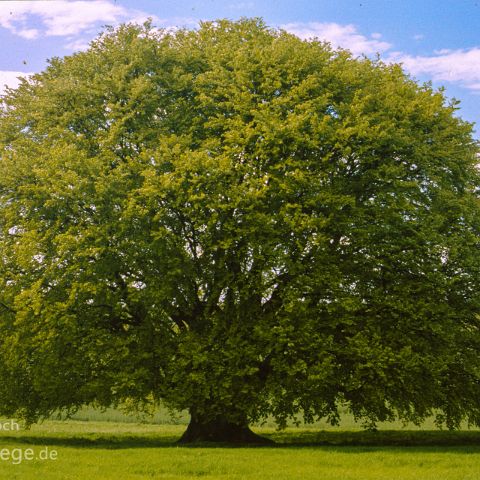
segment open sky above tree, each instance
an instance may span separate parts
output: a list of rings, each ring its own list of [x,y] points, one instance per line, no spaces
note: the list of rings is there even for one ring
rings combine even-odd
[[[314,2],[303,0],[293,2],[286,0],[271,1],[265,0],[230,1],[210,0],[112,0],[74,1],[0,1],[0,44],[7,47],[0,50],[0,83],[15,83],[18,72],[36,72],[43,69],[47,58],[64,55],[85,47],[99,31],[102,25],[137,20],[141,21],[151,16],[159,26],[198,26],[198,20],[262,16],[271,26],[280,26],[303,37],[314,35],[350,50],[355,54],[375,55],[378,51],[385,60],[403,61],[407,70],[421,80],[432,80],[436,86],[446,85],[448,97],[455,97],[463,101],[460,113],[468,121],[480,121],[480,44],[478,37],[480,22],[479,2],[472,0],[451,1],[447,0],[402,1],[366,0],[319,0]]]

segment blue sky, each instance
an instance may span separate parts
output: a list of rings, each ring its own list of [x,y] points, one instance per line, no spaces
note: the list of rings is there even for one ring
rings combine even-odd
[[[195,28],[199,20],[261,16],[271,26],[281,27],[304,38],[315,36],[329,41],[334,45],[350,49],[356,55],[374,55],[378,52],[384,60],[402,62],[406,70],[420,81],[431,80],[435,86],[445,86],[447,95],[461,100],[460,117],[477,123],[477,137],[480,132],[480,0],[296,0],[245,0],[236,2],[231,0],[107,0],[75,1],[51,0],[47,1],[0,1],[0,84],[16,85],[16,75],[40,71],[45,67],[47,58],[66,55],[87,47],[89,40],[95,37],[105,24],[115,25],[127,21],[141,21],[151,16],[156,25],[164,27],[181,26]]]

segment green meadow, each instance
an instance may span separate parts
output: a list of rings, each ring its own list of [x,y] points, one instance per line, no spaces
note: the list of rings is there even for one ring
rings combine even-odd
[[[112,410],[103,413],[92,410],[84,410],[68,421],[48,420],[27,430],[0,431],[0,475],[0,479],[34,480],[38,479],[53,480],[101,479],[110,480],[172,479],[179,480],[197,478],[208,479],[258,479],[387,480],[478,480],[480,476],[480,430],[465,430],[454,432],[433,430],[433,424],[426,423],[422,428],[394,423],[380,425],[377,432],[364,431],[347,415],[339,428],[320,423],[311,426],[291,427],[278,433],[271,424],[256,427],[255,431],[274,439],[278,444],[269,447],[177,446],[176,441],[185,428],[186,414],[173,419],[164,412],[160,412],[150,419],[140,422],[137,418]],[[21,457],[29,449],[35,458],[28,460]],[[12,456],[6,460],[7,452]]]

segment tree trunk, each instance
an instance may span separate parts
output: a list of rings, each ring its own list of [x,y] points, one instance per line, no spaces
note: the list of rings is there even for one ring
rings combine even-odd
[[[256,434],[249,428],[247,421],[243,422],[233,422],[222,415],[212,419],[206,419],[191,413],[191,419],[187,429],[178,442],[184,444],[199,442],[212,442],[238,444],[249,444],[266,445],[275,443],[271,440]]]

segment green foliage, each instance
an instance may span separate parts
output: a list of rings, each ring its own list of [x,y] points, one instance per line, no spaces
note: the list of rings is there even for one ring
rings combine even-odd
[[[188,408],[200,415],[257,421],[272,414],[280,426],[301,411],[308,422],[324,416],[335,422],[341,404],[369,426],[394,418],[417,422],[438,411],[438,420],[454,428],[463,419],[480,425],[479,228],[477,149],[471,125],[457,118],[441,93],[415,83],[397,66],[353,57],[317,41],[302,41],[286,32],[270,30],[259,20],[205,22],[198,31],[164,32],[150,27],[128,25],[103,33],[86,52],[50,61],[48,68],[3,97],[0,130],[0,412],[34,421],[59,409],[73,411],[83,404],[114,406],[126,401],[137,406],[161,400],[177,410]]]

